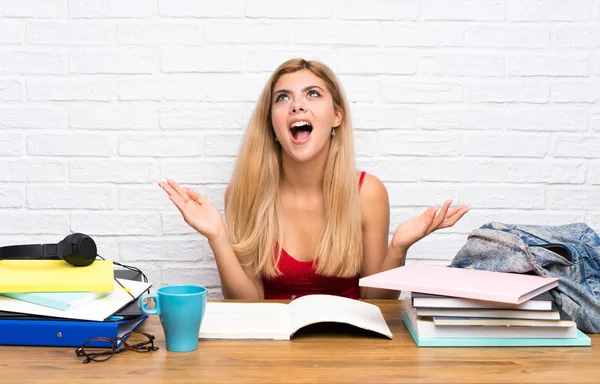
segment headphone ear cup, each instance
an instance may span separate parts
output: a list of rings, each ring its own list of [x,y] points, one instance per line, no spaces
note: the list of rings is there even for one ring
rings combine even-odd
[[[72,249],[72,253],[60,255],[64,260],[70,264],[76,266],[90,266],[94,261],[97,254],[97,248],[93,239],[85,234],[75,233],[67,236],[61,243],[63,244],[70,245]]]
[[[67,246],[72,243],[72,239],[74,234],[71,234],[67,236],[62,240],[58,243],[61,246]]]

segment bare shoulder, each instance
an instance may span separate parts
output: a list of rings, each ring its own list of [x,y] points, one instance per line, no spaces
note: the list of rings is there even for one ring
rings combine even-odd
[[[363,221],[363,225],[369,225],[374,222],[381,222],[389,219],[389,199],[387,190],[384,184],[375,176],[367,173],[364,178],[359,194]]]
[[[388,203],[388,195],[387,190],[385,186],[376,176],[366,173],[360,190],[360,196],[361,206],[364,208],[374,204]]]

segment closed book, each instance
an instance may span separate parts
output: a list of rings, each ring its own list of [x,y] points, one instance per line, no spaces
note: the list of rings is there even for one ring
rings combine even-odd
[[[436,325],[431,317],[418,317],[415,310],[411,308],[406,313],[417,333],[420,337],[431,338],[577,338],[577,328],[574,322],[572,326],[562,327],[507,326],[493,325],[466,325],[444,326]]]
[[[98,337],[115,338],[134,330],[146,319],[147,314],[133,318],[119,321],[82,321],[50,319],[46,320],[14,320],[6,319],[0,320],[0,345],[42,346],[78,347],[83,345],[87,340]],[[111,346],[107,343],[89,344],[94,347]]]
[[[0,265],[0,293],[56,292],[111,292],[114,288],[114,274],[112,260],[96,260],[91,265],[83,267],[73,266],[62,260],[1,260]]]
[[[447,267],[431,265],[412,264],[382,272],[359,279],[359,286],[397,290],[402,290],[473,299],[500,302],[514,304],[520,304],[558,285],[558,278],[545,277],[529,275]]]
[[[452,317],[481,318],[516,319],[560,320],[560,314],[558,310],[545,311],[500,309],[461,308],[433,308],[421,307],[416,309],[418,316],[428,316],[437,317],[435,316]]]
[[[576,327],[574,321],[567,316],[557,320],[529,319],[501,318],[464,317],[455,317],[433,316],[433,323],[437,326],[467,326],[471,325],[478,326],[519,326],[542,327]]]
[[[515,338],[433,338],[420,336],[414,328],[408,315],[404,313],[403,320],[408,330],[418,347],[523,347],[580,346],[591,346],[591,339],[578,329],[576,338],[531,338],[529,337]]]
[[[412,307],[423,308],[427,307],[432,308],[468,308],[491,309],[507,309],[518,310],[541,311],[549,311],[555,309],[552,295],[547,291],[536,296],[521,304],[513,304],[490,301],[470,299],[414,292],[411,293]]]
[[[110,292],[33,292],[29,293],[4,293],[3,295],[15,299],[44,306],[61,310],[67,310],[96,300],[112,293]]]

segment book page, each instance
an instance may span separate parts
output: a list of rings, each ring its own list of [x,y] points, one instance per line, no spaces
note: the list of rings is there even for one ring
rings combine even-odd
[[[294,300],[288,305],[290,310],[291,322],[291,330],[292,334],[305,326],[322,322],[336,322],[349,324],[362,329],[373,331],[388,337],[392,339],[392,334],[379,308],[375,305],[357,300],[337,296],[327,295],[307,295]]]
[[[199,338],[204,339],[265,339],[290,340],[289,326],[290,320],[289,310],[286,304],[272,303],[241,303],[219,302],[208,302],[203,320],[200,327]]]

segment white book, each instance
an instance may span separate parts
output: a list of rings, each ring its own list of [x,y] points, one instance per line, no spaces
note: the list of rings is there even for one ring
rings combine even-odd
[[[548,311],[521,310],[503,309],[490,309],[468,308],[434,308],[422,307],[416,309],[418,316],[432,316],[455,317],[478,318],[521,319],[554,320],[560,320],[560,314],[558,310]]]
[[[412,325],[419,337],[426,338],[552,338],[556,339],[567,338],[578,338],[577,328],[575,325],[568,327],[546,327],[524,326],[505,326],[483,325],[469,325],[439,326],[435,324],[432,317],[418,317],[414,308],[409,308],[406,312]]]
[[[532,310],[543,310],[548,311],[553,309],[553,298],[550,292],[546,292],[534,297],[527,301],[520,304],[511,304],[492,301],[480,300],[428,294],[417,292],[411,292],[412,302],[412,306],[417,307],[452,308],[476,308],[499,309]]]
[[[433,323],[437,326],[467,326],[471,325],[492,326],[521,326],[528,327],[526,326],[535,327],[577,327],[573,320],[550,320],[528,319],[517,319],[495,318],[479,318],[457,317],[441,317],[433,316]]]
[[[347,324],[383,335],[391,339],[392,334],[379,308],[375,305],[361,301],[332,295],[307,295],[294,300],[288,304],[267,302],[255,303],[208,302],[204,318],[199,331],[199,339],[261,339],[290,340],[297,331],[308,325],[327,322],[342,323]]]

